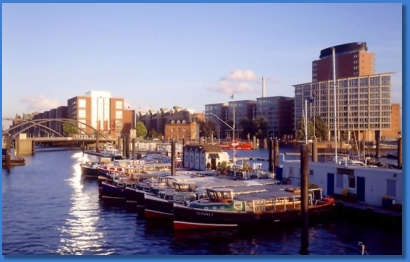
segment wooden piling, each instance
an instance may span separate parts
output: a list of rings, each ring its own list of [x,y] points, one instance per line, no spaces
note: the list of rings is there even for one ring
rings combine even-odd
[[[130,136],[128,135],[126,135],[126,158],[129,159],[130,157]]]
[[[100,151],[98,150],[99,144],[99,134],[96,134],[96,147],[95,148],[96,152]]]
[[[273,170],[274,165],[273,160],[273,151],[274,149],[273,144],[273,140],[269,139],[268,141],[268,145],[269,161],[269,172],[274,172]]]
[[[126,148],[126,139],[125,135],[123,135],[122,140],[122,154],[125,159],[127,155]]]
[[[32,155],[35,155],[35,141],[32,141]]]
[[[402,137],[398,138],[398,148],[397,161],[397,165],[400,167],[402,167]]]
[[[120,153],[121,151],[121,137],[118,137],[118,143],[117,148]]]
[[[171,142],[171,176],[175,176],[176,174],[175,168],[176,164],[175,161],[176,163],[175,148],[175,142],[173,139]]]
[[[308,229],[309,224],[308,203],[308,181],[309,165],[308,167],[309,159],[308,160],[309,154],[308,149],[309,151],[308,145],[304,144],[300,146],[301,152],[301,216],[302,220],[301,227],[301,244],[300,255],[308,255],[309,237],[309,227]]]
[[[312,161],[314,162],[318,162],[318,142],[316,137],[313,138],[312,151]]]
[[[253,149],[256,149],[254,150],[258,149],[257,140],[255,134],[253,137]]]
[[[5,162],[5,166],[7,171],[10,171],[11,165],[11,158],[10,154],[11,148],[11,137],[8,133],[8,135],[6,135],[6,151]]]
[[[135,160],[135,138],[132,138],[132,160]]]
[[[278,139],[275,138],[274,143],[273,159],[274,165],[274,169],[275,171],[278,166],[280,164],[278,163],[279,153],[279,143]]]
[[[379,134],[376,138],[376,158],[380,158],[381,154],[380,153],[380,137]]]

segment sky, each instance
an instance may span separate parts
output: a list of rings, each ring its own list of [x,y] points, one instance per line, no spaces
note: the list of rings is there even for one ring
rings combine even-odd
[[[367,42],[368,51],[376,54],[376,73],[393,72],[392,102],[401,103],[402,95],[402,29],[402,4],[319,3],[215,4],[184,3],[180,4],[149,3],[117,4],[20,4],[2,4],[2,118],[13,117],[17,114],[46,111],[66,104],[69,98],[82,95],[91,90],[109,91],[113,97],[124,97],[126,107],[139,111],[169,109],[176,105],[202,113],[206,104],[227,103],[234,92],[236,100],[254,100],[262,96],[262,76],[266,79],[266,96],[294,96],[294,85],[311,82],[312,61],[319,60],[320,50],[333,46],[353,42]]]

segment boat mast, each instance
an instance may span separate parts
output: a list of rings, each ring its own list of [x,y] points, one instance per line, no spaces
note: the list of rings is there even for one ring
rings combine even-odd
[[[233,103],[233,126],[232,124],[233,137],[232,141],[233,147],[233,168],[234,168],[233,172],[235,179],[236,177],[236,150],[235,133],[235,107],[234,94],[232,95]]]
[[[335,55],[335,47],[332,47],[333,66],[333,84],[334,102],[334,133],[335,151],[335,163],[337,163],[337,111],[336,100],[337,102],[336,95],[336,80]]]
[[[304,123],[305,127],[305,141],[306,145],[308,144],[308,140],[307,136],[308,138],[307,127],[307,99],[305,99],[305,119]]]

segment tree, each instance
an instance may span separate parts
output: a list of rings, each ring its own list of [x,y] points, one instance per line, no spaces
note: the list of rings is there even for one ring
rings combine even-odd
[[[249,137],[254,135],[255,134],[255,130],[254,126],[253,121],[247,118],[242,118],[244,119],[241,119],[239,126],[242,130],[241,134],[241,138],[248,138],[248,134],[249,136]]]
[[[308,122],[307,131],[308,135],[308,139],[312,139],[315,135],[319,140],[327,140],[328,134],[328,128],[326,122],[318,116],[317,115],[315,119],[312,118],[307,121]],[[302,116],[297,123],[296,128],[297,132],[296,133],[296,139],[299,140],[305,140],[305,128],[304,117]]]
[[[146,137],[147,135],[147,130],[143,122],[142,121],[138,121],[136,125],[136,136],[139,137]]]
[[[215,133],[216,135],[216,123],[211,120],[207,120],[209,121],[199,121],[200,129],[200,136],[207,137],[212,137]]]
[[[302,116],[298,121],[296,125],[296,139],[299,140],[305,140],[305,118]],[[307,122],[307,136],[309,140],[313,135],[313,124],[309,119]]]
[[[254,118],[252,122],[253,122],[254,134],[258,139],[262,139],[266,138],[267,135],[268,123],[264,117],[257,117],[255,118]],[[252,133],[249,134],[252,135]]]
[[[316,116],[314,120],[312,117],[311,121],[314,122],[315,126],[315,133],[314,133],[317,138],[321,140],[328,140],[328,132],[329,130],[327,124],[320,116]]]
[[[63,133],[68,136],[74,134],[78,134],[79,132],[79,130],[77,126],[76,121],[73,120],[69,120],[63,123]]]
[[[154,138],[161,138],[162,136],[162,134],[158,132],[153,128],[148,132],[148,136]]]

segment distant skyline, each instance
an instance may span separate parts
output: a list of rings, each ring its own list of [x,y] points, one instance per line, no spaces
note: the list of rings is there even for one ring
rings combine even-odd
[[[376,73],[393,72],[392,102],[402,104],[402,29],[402,3],[382,4],[297,3],[289,4],[274,3],[260,4],[163,4],[31,4],[21,3],[16,4],[2,4],[2,54],[3,58],[2,107],[2,117],[11,117],[36,111],[41,112],[67,104],[68,99],[91,90],[110,91],[113,97],[123,97],[130,109],[139,110],[170,108],[176,105],[199,112],[205,111],[205,104],[222,103],[230,101],[231,94],[235,92],[235,100],[255,100],[262,95],[262,77],[266,77],[266,96],[294,96],[293,85],[311,82],[312,61],[318,59],[322,49],[350,42],[367,42],[368,51],[376,54]]]

